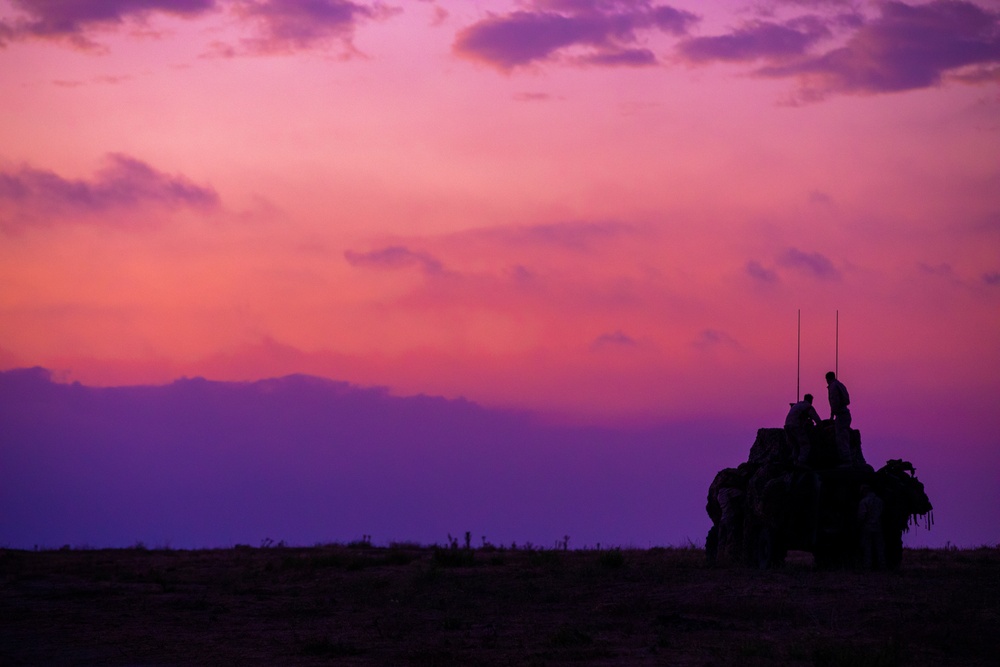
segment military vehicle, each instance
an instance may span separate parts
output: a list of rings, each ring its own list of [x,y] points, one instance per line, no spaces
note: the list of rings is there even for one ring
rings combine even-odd
[[[860,431],[851,429],[852,463],[837,462],[832,421],[825,421],[810,431],[810,458],[803,464],[795,464],[784,428],[760,428],[746,462],[718,473],[709,488],[707,510],[713,524],[706,541],[706,553],[710,563],[750,565],[767,569],[781,565],[790,550],[813,553],[815,565],[820,568],[855,568],[861,565],[861,534],[857,513],[863,485],[867,485],[882,502],[881,526],[884,543],[884,566],[889,569],[899,568],[902,556],[902,535],[912,523],[922,520],[928,530],[933,522],[932,505],[911,463],[900,459],[890,460],[877,471],[866,462],[862,453]]]

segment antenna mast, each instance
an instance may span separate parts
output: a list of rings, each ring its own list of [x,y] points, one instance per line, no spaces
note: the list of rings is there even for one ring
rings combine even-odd
[[[835,372],[837,377],[839,378],[839,308],[836,312],[835,341]]]
[[[798,309],[798,316],[797,339],[797,366],[796,389],[796,402],[800,401],[800,379],[801,357],[801,309]]]

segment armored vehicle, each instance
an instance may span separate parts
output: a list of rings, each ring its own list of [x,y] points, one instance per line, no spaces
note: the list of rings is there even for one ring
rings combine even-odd
[[[706,541],[706,553],[710,563],[743,564],[764,568],[781,565],[789,550],[812,552],[817,568],[858,567],[862,565],[862,527],[858,516],[863,492],[872,491],[881,502],[879,557],[871,564],[898,569],[902,555],[902,535],[913,522],[922,521],[929,530],[933,522],[932,505],[910,462],[899,459],[890,460],[877,471],[863,459],[860,431],[851,429],[851,463],[837,462],[832,422],[826,421],[810,431],[810,458],[803,464],[796,464],[783,428],[759,428],[746,463],[719,471],[709,488],[707,510],[713,524]]]

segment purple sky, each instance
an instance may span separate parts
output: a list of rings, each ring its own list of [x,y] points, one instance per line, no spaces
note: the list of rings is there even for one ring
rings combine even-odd
[[[530,415],[486,409],[470,402],[423,396],[395,397],[381,391],[301,375],[242,384],[189,379],[162,386],[98,388],[52,382],[47,371],[35,369],[0,373],[0,430],[4,435],[0,473],[0,546],[20,548],[70,546],[128,546],[140,541],[149,546],[189,548],[261,543],[266,539],[304,545],[372,536],[375,544],[411,540],[429,545],[471,530],[475,543],[552,545],[569,534],[572,546],[701,544],[710,523],[704,509],[707,488],[718,469],[744,462],[759,425],[732,420],[665,424],[632,429],[546,425]],[[993,471],[925,467],[923,447],[892,449],[868,444],[868,459],[911,458],[936,507],[937,525],[930,531],[912,528],[905,540],[912,545],[996,543],[997,506]]]

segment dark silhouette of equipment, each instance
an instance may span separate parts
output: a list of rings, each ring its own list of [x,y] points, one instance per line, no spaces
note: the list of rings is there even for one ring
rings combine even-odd
[[[845,465],[837,459],[832,422],[824,421],[820,427],[812,429],[810,456],[805,465],[793,463],[790,446],[783,428],[759,428],[746,463],[719,471],[709,488],[707,510],[713,524],[706,541],[706,553],[710,563],[743,564],[766,568],[781,565],[790,550],[811,552],[818,568],[857,567],[861,565],[861,536],[857,514],[863,486],[867,485],[882,501],[881,529],[884,542],[884,563],[889,570],[899,568],[902,556],[902,534],[919,519],[929,529],[933,522],[932,506],[911,462],[893,458],[877,471],[865,461],[862,453],[860,431],[851,429],[852,464]]]

